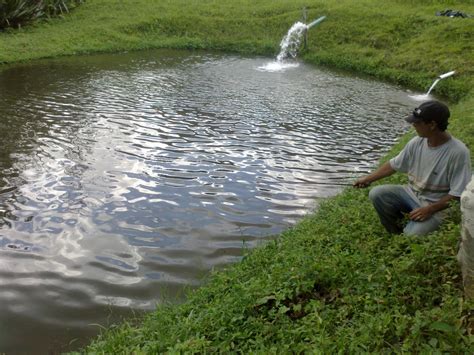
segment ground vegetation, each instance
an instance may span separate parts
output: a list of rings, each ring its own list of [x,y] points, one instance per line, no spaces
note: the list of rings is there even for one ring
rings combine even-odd
[[[0,31],[10,27],[17,29],[42,19],[65,14],[85,0],[0,0]]]

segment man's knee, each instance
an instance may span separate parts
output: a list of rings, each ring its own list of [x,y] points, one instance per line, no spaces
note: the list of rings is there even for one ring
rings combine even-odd
[[[386,193],[386,189],[384,185],[379,185],[381,186],[377,186],[371,189],[369,193],[369,198],[374,204],[377,200],[378,201],[383,198],[383,197]]]
[[[404,227],[403,233],[408,236],[422,236],[430,233],[436,231],[440,226],[443,221],[435,217],[432,217],[427,220],[423,222],[419,222],[411,221]]]

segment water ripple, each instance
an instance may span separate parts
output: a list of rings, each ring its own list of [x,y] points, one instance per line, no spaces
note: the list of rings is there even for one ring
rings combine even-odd
[[[239,259],[243,249],[258,244],[261,239],[280,232],[311,211],[319,199],[335,194],[362,172],[367,172],[407,128],[401,119],[412,103],[405,93],[389,85],[327,72],[299,63],[283,72],[265,72],[260,69],[269,59],[168,52],[150,52],[76,59],[72,58],[12,68],[1,73],[0,114],[2,118],[3,146],[0,154],[0,311],[14,326],[26,329],[33,325],[44,330],[27,346],[15,330],[0,329],[1,351],[41,349],[49,352],[50,334],[57,334],[65,340],[95,333],[86,324],[105,323],[110,316],[106,307],[121,315],[127,309],[151,309],[166,290],[173,298],[184,286],[196,286],[208,270]],[[74,335],[63,333],[67,326],[74,330]]]

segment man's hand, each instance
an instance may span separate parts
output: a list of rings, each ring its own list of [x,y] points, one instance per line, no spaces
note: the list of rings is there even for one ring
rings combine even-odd
[[[391,166],[389,162],[386,162],[380,167],[372,173],[358,179],[353,183],[353,187],[358,188],[364,188],[370,186],[371,183],[376,181],[382,178],[392,175],[395,171]]]
[[[433,211],[431,206],[424,206],[426,207],[422,207],[412,210],[408,215],[409,219],[413,221],[420,222],[424,221],[428,219],[433,215],[434,211]]]
[[[459,197],[447,194],[439,200],[427,206],[418,208],[411,211],[408,215],[409,219],[413,221],[421,222],[428,219],[437,212],[449,207],[450,202],[455,200],[459,200]]]
[[[362,177],[358,179],[353,183],[353,187],[358,188],[365,188],[369,186],[370,186],[371,182],[369,181],[367,177]]]

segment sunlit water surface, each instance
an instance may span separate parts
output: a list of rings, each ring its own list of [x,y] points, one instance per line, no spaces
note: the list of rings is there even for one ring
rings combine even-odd
[[[0,351],[37,353],[77,348],[100,330],[97,324],[106,325],[134,312],[151,309],[162,299],[174,300],[184,287],[195,287],[209,270],[238,260],[244,248],[252,247],[293,224],[316,207],[319,200],[337,193],[357,176],[370,170],[407,127],[402,119],[414,104],[405,91],[386,84],[330,72],[300,63],[290,63],[286,70],[274,70],[269,58],[249,58],[212,54],[159,51],[142,53],[72,58],[13,67],[0,73],[0,281]]]

